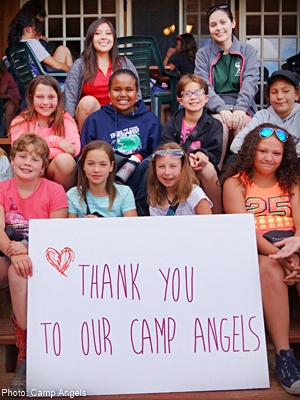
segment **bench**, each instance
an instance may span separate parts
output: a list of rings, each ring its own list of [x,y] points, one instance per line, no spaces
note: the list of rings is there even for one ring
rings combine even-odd
[[[9,138],[0,138],[0,145],[11,145],[11,139]]]

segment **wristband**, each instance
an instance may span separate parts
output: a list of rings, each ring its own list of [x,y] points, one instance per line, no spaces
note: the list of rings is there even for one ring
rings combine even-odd
[[[171,57],[167,55],[164,57],[169,59]]]

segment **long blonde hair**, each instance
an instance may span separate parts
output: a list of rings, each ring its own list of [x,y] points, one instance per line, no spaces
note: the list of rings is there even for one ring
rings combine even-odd
[[[159,146],[155,151],[160,150],[174,149],[183,151],[183,155],[181,159],[182,165],[180,176],[176,192],[177,198],[174,204],[185,202],[190,195],[192,191],[193,184],[199,185],[199,182],[191,168],[189,164],[189,160],[188,156],[182,149],[179,144],[174,142],[170,142]],[[147,186],[148,186],[148,203],[153,207],[159,205],[166,199],[167,193],[165,186],[158,180],[156,172],[156,156],[153,156],[150,162]]]

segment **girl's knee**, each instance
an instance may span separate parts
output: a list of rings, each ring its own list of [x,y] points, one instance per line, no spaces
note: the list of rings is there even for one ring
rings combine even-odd
[[[83,97],[78,104],[76,111],[76,116],[81,113],[90,114],[100,109],[100,105],[96,98],[92,96],[88,95]]]
[[[66,153],[62,153],[58,155],[51,161],[51,162],[48,168],[49,170],[50,171],[55,169],[60,171],[63,174],[72,172],[74,170],[75,172],[76,163],[74,159],[70,154]]]
[[[284,271],[280,264],[277,260],[270,259],[269,257],[265,256],[259,255],[258,260],[259,258],[259,268],[261,280],[264,280],[283,283],[283,280],[285,276]]]

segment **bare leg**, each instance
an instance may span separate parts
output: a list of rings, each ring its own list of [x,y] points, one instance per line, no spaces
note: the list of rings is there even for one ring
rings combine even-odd
[[[53,54],[53,57],[55,60],[65,64],[71,67],[73,63],[73,58],[71,53],[68,47],[61,45],[62,46],[58,46]]]
[[[9,100],[4,104],[5,112],[5,122],[6,132],[8,132],[11,122],[16,115],[20,109],[20,105],[13,102],[14,101]]]
[[[91,96],[85,96],[80,100],[76,109],[76,118],[79,128],[79,132],[81,132],[85,119],[91,114],[101,108],[99,103],[95,97]]]
[[[223,139],[222,152],[220,161],[218,165],[219,170],[221,171],[222,169],[223,164],[225,156],[227,151],[227,147],[229,138],[229,129],[226,124],[223,123],[222,118],[220,114],[212,114],[213,117],[217,119],[222,123],[223,129]]]
[[[12,266],[10,266],[8,271],[10,292],[11,296],[13,312],[20,328],[24,331],[27,327],[27,288],[28,280],[17,274],[16,269]]]
[[[54,181],[60,184],[64,187],[65,191],[69,190],[72,187],[76,185],[76,173],[75,169],[76,167],[76,163],[73,157],[69,154],[65,153],[61,153],[56,156],[50,163],[46,171],[46,178],[50,180]]]
[[[289,341],[289,326],[290,320],[289,313],[288,288],[283,281],[285,276],[284,271],[279,263],[275,260],[271,260],[267,256],[259,255],[259,262],[262,296],[264,312],[264,316],[268,332],[277,354],[284,349],[286,350],[290,348]]]
[[[214,214],[221,214],[222,212],[221,197],[221,193],[220,188],[217,183],[218,179],[217,173],[212,163],[209,163],[205,165],[201,171],[197,171],[196,175],[199,180],[204,191],[209,198],[213,202],[213,206],[212,210]]]

